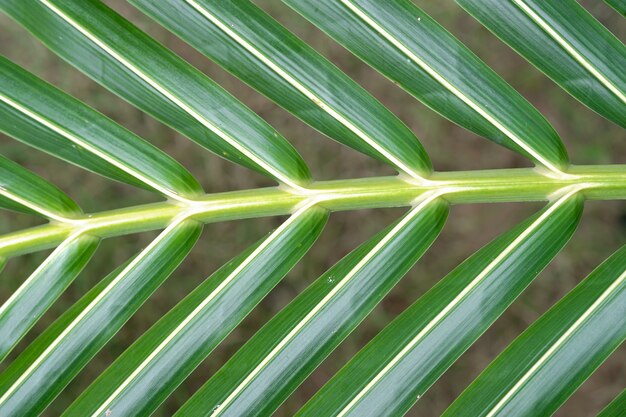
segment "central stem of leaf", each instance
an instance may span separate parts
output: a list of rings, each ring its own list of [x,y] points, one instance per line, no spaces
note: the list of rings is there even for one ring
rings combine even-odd
[[[52,223],[4,235],[0,239],[0,257],[8,257],[54,247],[82,228],[85,233],[104,238],[164,228],[175,218],[186,212],[190,212],[190,218],[206,223],[249,218],[289,214],[302,205],[315,200],[319,206],[335,211],[375,208],[410,206],[426,192],[437,191],[452,204],[501,202],[543,201],[566,187],[580,186],[585,199],[611,200],[626,199],[626,165],[607,165],[603,166],[573,166],[567,172],[569,176],[562,178],[553,178],[532,168],[475,171],[435,172],[426,184],[417,184],[399,177],[381,177],[315,182],[309,185],[305,193],[292,191],[278,187],[210,194],[202,196],[191,205],[181,205],[174,202],[162,202],[102,212],[85,216],[70,224]]]

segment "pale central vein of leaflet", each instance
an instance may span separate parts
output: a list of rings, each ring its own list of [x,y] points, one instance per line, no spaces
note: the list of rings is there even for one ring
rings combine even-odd
[[[92,300],[89,304],[55,339],[31,364],[17,379],[5,393],[0,398],[0,406],[7,401],[29,376],[31,376],[44,361],[68,336],[99,304],[127,275],[131,273],[138,264],[152,252],[156,247],[182,224],[190,216],[186,213],[175,220],[164,230],[138,255]]]
[[[541,17],[524,2],[520,0],[513,0],[524,13],[538,25],[552,38],[575,60],[580,64],[617,97],[621,101],[626,105],[626,94],[620,90],[597,69],[564,38]]]
[[[70,224],[77,221],[65,217],[55,212],[50,211],[46,208],[40,205],[36,204],[31,201],[27,200],[12,192],[4,187],[0,186],[0,194],[8,199],[13,201],[38,213],[49,219],[64,223]]]
[[[273,71],[311,101],[343,125],[405,173],[416,180],[423,180],[424,178],[397,158],[375,140],[369,137],[366,133],[337,111],[312,91],[305,86],[238,34],[194,0],[183,0],[232,39]]]
[[[444,320],[452,310],[458,306],[468,295],[473,290],[515,249],[520,246],[529,235],[542,224],[561,206],[573,195],[580,190],[576,189],[568,193],[558,200],[538,218],[512,242],[484,269],[448,304],[397,354],[393,357],[383,369],[357,394],[353,398],[342,411],[338,413],[336,417],[343,417],[397,365],[415,346],[419,342],[430,333],[432,329]]]
[[[278,228],[265,240],[223,281],[165,338],[144,360],[118,387],[102,404],[92,415],[94,417],[101,416],[107,408],[157,357],[206,307],[222,293],[227,286],[236,279],[238,275],[256,259],[270,244],[278,239],[290,226],[313,206],[318,203],[314,200],[297,211]]]
[[[517,382],[501,399],[485,417],[492,417],[501,410],[515,393],[541,368],[573,334],[577,330],[581,327],[584,323],[602,304],[626,279],[626,270],[600,295],[600,296],[567,330],[542,356]]]
[[[507,128],[498,120],[479,105],[472,100],[419,57],[372,18],[359,8],[348,0],[338,0],[344,5],[366,23],[415,63],[439,83],[476,112],[484,118],[525,151],[543,165],[555,174],[559,176],[565,175],[560,169],[545,158],[539,153]]]
[[[281,182],[293,189],[303,192],[307,191],[306,189],[297,184],[277,170],[255,154],[203,116],[166,88],[136,66],[123,57],[112,48],[53,4],[48,0],[40,0],[40,2],[105,52],[120,63],[130,71],[157,91],[200,123],[254,162]]]
[[[222,413],[235,399],[262,371],[296,336],[352,279],[353,277],[395,237],[403,230],[405,226],[433,201],[442,195],[443,191],[432,191],[425,194],[422,201],[415,207],[389,232],[357,263],[317,305],[300,321],[289,332],[263,359],[230,394],[212,413],[210,417],[215,417]]]

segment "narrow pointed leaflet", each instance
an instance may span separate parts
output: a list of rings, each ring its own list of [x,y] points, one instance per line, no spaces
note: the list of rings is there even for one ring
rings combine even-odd
[[[184,200],[202,192],[200,185],[185,168],[169,156],[95,110],[26,71],[0,55],[0,131],[36,148],[86,169],[116,180],[156,191],[174,200]]]
[[[55,186],[32,172],[0,155],[0,207],[22,212],[33,213],[49,219],[64,222],[83,213],[77,204],[64,193]]]
[[[626,16],[626,0],[605,0],[605,2],[615,9],[615,10],[621,14],[621,15]]]
[[[623,417],[624,413],[624,410],[626,410],[626,390],[624,390],[605,408],[596,416],[599,417]]]
[[[604,262],[573,290],[534,323],[494,360],[445,412],[444,417],[459,416],[505,416],[509,417],[526,416],[551,416],[567,399],[626,338],[626,246],[624,246]]]
[[[450,120],[469,130],[532,159],[535,163],[548,169],[555,175],[561,175],[562,170],[568,163],[567,153],[558,135],[538,111],[500,77],[447,31],[409,0],[386,1],[368,0],[321,0],[313,2],[306,0],[283,0],[287,4],[352,52],[428,106]]]
[[[153,292],[172,272],[190,251],[198,237],[202,228],[200,224],[184,216],[174,221],[151,243],[123,268],[119,268],[105,280],[106,284],[89,293],[73,308],[69,310],[31,344],[0,376],[0,416],[39,415],[82,368],[122,326]]]
[[[177,412],[176,416],[270,416],[286,398],[367,315],[423,254],[440,232],[448,213],[447,203],[439,198],[440,192],[431,192],[423,196],[414,208],[399,220],[358,247],[327,271],[271,320],[253,337]]]
[[[224,158],[270,176],[288,187],[301,190],[303,184],[310,180],[309,170],[295,149],[268,124],[219,86],[195,68],[141,31],[101,2],[90,0],[0,0],[0,8],[30,31],[58,55],[104,86],[152,116],[175,129],[207,149]]]
[[[126,417],[149,415],[210,353],[265,296],[300,259],[314,243],[326,222],[328,214],[325,210],[307,205],[296,212],[280,227],[236,257],[212,275],[149,330],[119,358],[65,411],[64,416],[102,416],[108,409]]]
[[[626,46],[589,13],[575,0],[546,1],[540,0],[456,0],[459,5],[531,63],[551,78],[574,97],[604,117],[626,128]]]
[[[333,139],[390,165],[406,176],[418,181],[431,172],[431,164],[427,154],[413,133],[397,118],[367,92],[321,55],[248,0],[218,2],[207,0],[129,0],[136,6],[227,70],[311,126]]]
[[[15,345],[19,341],[62,293],[76,277],[91,258],[99,244],[99,239],[79,232],[69,238],[51,253],[48,257],[0,307],[0,363]]]
[[[543,210],[497,238],[477,252],[456,268],[384,329],[355,356],[297,413],[298,417],[328,416],[377,417],[404,415],[409,409],[448,368],[502,313],[564,246],[575,230],[583,210],[583,199],[574,190],[561,196]]]

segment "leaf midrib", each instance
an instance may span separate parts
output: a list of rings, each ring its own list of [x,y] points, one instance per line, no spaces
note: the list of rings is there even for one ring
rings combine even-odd
[[[185,209],[195,209],[194,219],[204,223],[229,220],[291,214],[299,205],[316,198],[320,206],[331,211],[342,211],[362,208],[403,207],[409,206],[413,200],[429,191],[454,189],[455,193],[448,193],[445,198],[451,204],[503,202],[545,201],[551,199],[552,193],[574,185],[586,185],[585,198],[593,200],[622,200],[626,198],[626,165],[569,166],[568,175],[576,179],[561,180],[546,176],[536,169],[527,168],[448,172],[434,172],[430,178],[432,185],[423,186],[404,181],[397,177],[376,177],[313,182],[308,195],[298,195],[277,187],[271,187],[201,195],[191,207],[169,202],[152,203],[83,215],[79,217],[91,234],[104,238],[164,228]],[[57,222],[0,235],[0,256],[10,257],[56,246],[75,231],[76,227]]]

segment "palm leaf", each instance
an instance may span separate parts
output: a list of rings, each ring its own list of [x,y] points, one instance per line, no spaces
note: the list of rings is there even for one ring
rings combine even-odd
[[[34,213],[49,219],[57,220],[72,218],[82,213],[78,205],[59,189],[42,178],[0,155],[0,207],[28,213]]]
[[[39,266],[17,275],[17,290],[1,298],[0,331],[0,416],[61,415],[56,399],[70,383],[189,255],[205,223],[271,216],[289,215],[281,225],[213,273],[133,343],[65,409],[65,416],[151,415],[254,309],[309,250],[323,230],[330,212],[389,207],[411,207],[406,214],[345,256],[269,320],[175,412],[179,416],[270,416],[374,309],[437,239],[452,204],[547,201],[545,207],[468,258],[382,330],[298,411],[299,416],[402,416],[514,301],[566,244],[578,226],[585,200],[626,200],[626,165],[572,166],[559,136],[539,112],[463,44],[409,0],[386,2],[359,0],[283,1],[364,61],[446,119],[531,159],[537,167],[477,171],[433,172],[429,156],[408,127],[340,69],[250,1],[216,2],[205,0],[129,1],[228,71],[318,131],[398,170],[397,176],[314,181],[304,160],[283,136],[223,88],[98,0],[0,0],[0,8],[59,56],[125,100],[219,156],[277,180],[278,186],[205,194],[198,182],[180,163],[125,128],[0,55],[0,131],[25,144],[107,178],[156,192],[161,201],[87,214],[56,185],[0,155],[0,206],[37,225],[0,235],[0,270],[9,258],[51,248],[51,252]],[[625,339],[626,247],[622,247],[503,351],[446,411],[445,415],[551,415]],[[531,0],[457,0],[463,7],[575,97],[610,120],[626,127],[626,47],[573,0],[542,2]],[[33,329],[84,269],[103,239],[152,230],[161,231],[150,244],[112,271],[38,335]],[[603,416],[623,415],[624,393],[599,414]],[[236,237],[212,235],[212,246]],[[620,11],[621,1],[606,1]]]
[[[380,333],[340,371],[298,412],[297,416],[392,416],[403,415],[468,347],[484,332],[564,246],[574,231],[582,211],[581,199],[575,191],[566,194],[542,211],[496,239],[461,264]]]
[[[626,302],[626,245],[603,263],[582,282],[516,339],[466,390],[447,410],[444,416],[524,416],[533,413],[537,415],[551,415],[576,389],[626,338],[626,317],[623,313]]]
[[[70,284],[88,262],[99,244],[99,239],[79,233],[68,239],[56,248],[53,252],[0,307],[0,332],[3,336],[0,342],[0,362],[6,356],[15,345],[27,332]]]
[[[327,219],[327,213],[319,209],[303,207],[274,232],[236,257],[216,272],[165,316],[147,332],[95,381],[64,414],[68,416],[100,415],[110,408],[123,415],[149,415],[253,308],[295,264],[313,244]]]
[[[20,416],[40,413],[78,372],[116,332],[141,305],[147,298],[170,274],[188,253],[199,236],[202,227],[196,222],[188,220],[184,217],[167,227],[157,238],[122,269],[114,272],[102,289],[87,295],[78,303],[79,307],[67,311],[0,375],[0,414],[8,416]]]
[[[27,144],[87,169],[117,180],[158,191],[171,198],[179,200],[202,192],[200,185],[183,167],[167,155],[77,100],[41,80],[0,56],[0,82],[4,87],[0,95],[0,130]]]
[[[269,322],[253,337],[178,411],[177,415],[192,416],[251,416],[270,415],[282,402],[349,333],[402,277],[427,249],[443,227],[447,214],[447,205],[434,194],[425,198],[402,218],[361,245],[327,271]]]
[[[313,2],[302,0],[285,0],[285,2],[359,57],[437,112],[458,124],[497,143],[529,157],[540,165],[558,174],[568,162],[567,154],[556,132],[536,110],[469,50],[442,27],[409,0],[386,2],[370,0],[324,0]]]
[[[206,0],[169,0],[157,2],[133,0],[132,3],[170,29],[217,63],[304,121],[328,136],[353,148],[389,164],[407,176],[419,180],[431,171],[431,164],[427,154],[411,131],[371,96],[319,54],[292,34],[248,0],[218,3]]]
[[[504,1],[494,0],[456,0],[459,4],[490,30],[577,99],[601,115],[626,128],[626,74],[620,69],[626,67],[626,47],[611,33],[574,0],[553,1],[521,0]]]
[[[3,10],[34,34],[59,55],[86,74],[147,113],[176,129],[201,145],[220,156],[271,176],[280,182],[297,189],[298,183],[309,181],[309,170],[291,145],[266,123],[208,78],[101,3],[94,1],[68,1],[48,0],[38,1],[4,0],[1,4]]]

